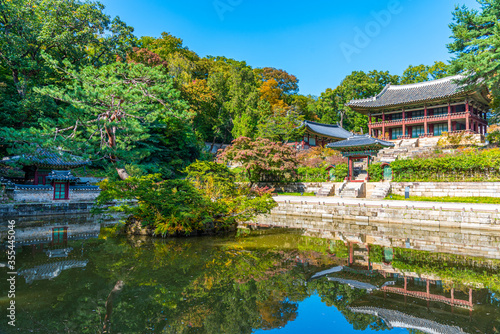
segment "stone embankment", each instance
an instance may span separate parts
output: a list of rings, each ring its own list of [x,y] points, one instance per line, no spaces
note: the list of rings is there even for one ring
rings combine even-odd
[[[304,216],[312,218],[320,218],[326,222],[330,220],[354,220],[360,222],[372,222],[402,224],[419,224],[434,227],[441,227],[446,226],[455,228],[478,229],[490,229],[500,232],[500,205],[480,204],[449,203],[427,202],[385,201],[352,200],[333,198],[323,198],[288,196],[279,196],[274,198],[280,205],[273,210],[271,214],[277,214],[295,216]]]
[[[268,215],[258,217],[255,221],[249,224],[264,227],[278,227],[305,230],[309,235],[322,238],[342,240],[352,242],[371,243],[389,247],[412,248],[421,250],[477,256],[489,258],[499,258],[500,250],[500,214],[497,205],[443,203],[423,202],[387,201],[348,200],[329,198],[279,196],[275,198],[279,205]]]

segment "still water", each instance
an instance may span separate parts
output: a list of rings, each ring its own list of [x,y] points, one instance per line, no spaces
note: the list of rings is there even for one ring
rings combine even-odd
[[[273,230],[251,232],[244,230],[225,236],[162,240],[143,237],[116,236],[109,228],[88,221],[80,224],[73,222],[34,225],[20,228],[16,258],[18,276],[16,280],[16,327],[8,326],[5,314],[0,322],[0,333],[372,333],[382,331],[396,333],[500,333],[500,260],[466,256],[453,245],[449,252],[435,253],[414,249],[408,241],[408,248],[378,245],[359,233],[355,241],[314,238],[301,231]],[[10,300],[3,292],[0,304],[4,315]],[[2,292],[9,290],[7,282],[2,278],[0,286]],[[7,270],[4,266],[0,271],[7,278]],[[3,251],[0,262],[7,262]]]

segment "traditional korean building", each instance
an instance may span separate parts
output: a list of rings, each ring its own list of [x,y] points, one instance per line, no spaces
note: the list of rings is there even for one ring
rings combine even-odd
[[[487,121],[486,117],[490,100],[487,96],[487,88],[482,88],[474,90],[465,89],[456,82],[464,77],[459,75],[437,80],[407,85],[388,85],[375,97],[350,101],[347,105],[354,110],[369,117],[369,134],[375,137],[392,140],[425,137],[439,136],[444,132],[454,133],[459,132],[465,132],[475,134],[485,134],[487,130]]]
[[[326,124],[309,121],[304,121],[303,125],[305,128],[305,132],[303,141],[302,145],[306,148],[317,146],[324,146],[329,143],[343,140],[348,138],[352,136],[352,133],[344,129],[339,125]]]
[[[376,156],[381,149],[395,146],[394,143],[374,138],[368,135],[354,135],[345,140],[340,141],[328,144],[326,147],[334,149],[341,152],[343,156],[348,159],[348,176],[346,181],[355,181],[354,172],[354,161],[362,159],[367,159],[367,166],[370,164],[371,158]],[[369,180],[369,174],[367,173],[366,180],[358,180],[363,182]]]
[[[36,153],[9,157],[0,160],[0,164],[8,166],[21,166],[24,173],[24,178],[1,178],[6,185],[6,193],[11,199],[21,202],[45,202],[66,200],[67,201],[92,201],[96,198],[100,191],[99,187],[83,182],[77,177],[72,174],[71,169],[89,165],[90,161],[79,157],[61,152],[53,153],[39,150]]]

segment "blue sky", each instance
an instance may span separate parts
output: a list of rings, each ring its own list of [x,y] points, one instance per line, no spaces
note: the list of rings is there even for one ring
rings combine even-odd
[[[448,26],[452,19],[452,12],[456,4],[477,8],[477,2],[473,0],[405,0],[309,1],[277,0],[273,1],[253,0],[143,0],[139,2],[130,0],[100,0],[106,7],[105,12],[112,16],[118,16],[128,24],[134,27],[136,36],[158,36],[165,31],[183,39],[186,45],[201,56],[223,56],[245,61],[253,67],[274,67],[283,69],[299,78],[300,93],[318,95],[327,88],[335,88],[345,76],[356,70],[387,70],[394,74],[401,74],[409,65],[430,64],[437,60],[448,61],[451,57],[446,48],[451,32]]]

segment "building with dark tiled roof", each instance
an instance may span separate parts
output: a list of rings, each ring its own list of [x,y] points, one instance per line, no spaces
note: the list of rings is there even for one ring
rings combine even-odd
[[[378,95],[371,98],[354,100],[350,101],[347,105],[352,109],[369,117],[369,134],[383,139],[400,139],[439,136],[444,132],[464,132],[480,134],[485,134],[487,129],[486,115],[489,109],[489,102],[488,93],[486,88],[471,89],[465,88],[458,83],[464,76],[457,75],[436,80],[414,84],[402,85],[387,85]]]
[[[302,126],[305,126],[305,131],[303,143],[306,147],[323,146],[329,143],[338,141],[346,139],[352,136],[352,133],[344,129],[338,124],[327,124],[319,123],[311,121],[304,121]]]
[[[71,173],[71,169],[89,165],[90,161],[77,156],[62,152],[49,152],[42,150],[38,150],[34,153],[9,157],[0,160],[0,164],[7,166],[21,166],[24,173],[24,178],[18,179],[4,179],[7,195],[14,200],[20,202],[39,202],[62,201],[92,201],[96,198],[100,191],[99,187],[82,181]]]

